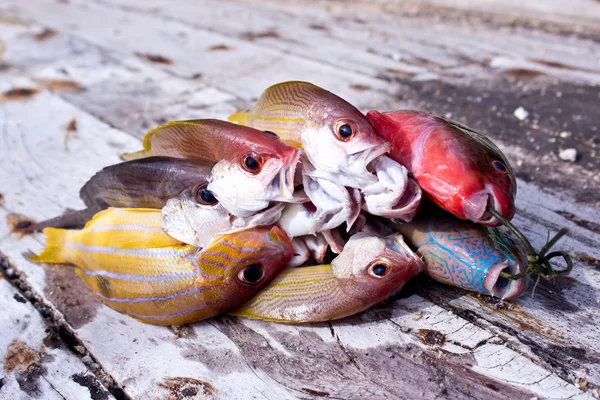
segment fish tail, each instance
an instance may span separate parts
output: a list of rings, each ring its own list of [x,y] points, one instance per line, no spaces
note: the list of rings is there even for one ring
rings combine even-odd
[[[232,114],[228,117],[228,121],[239,124],[240,125],[247,125],[248,119],[249,110],[243,110]]]
[[[64,252],[64,247],[69,231],[64,229],[50,228],[45,228],[43,231],[46,237],[46,245],[42,252],[38,255],[32,255],[27,258],[32,261],[40,263],[63,263],[67,261]]]
[[[130,153],[126,153],[122,155],[121,154],[121,159],[127,161],[132,160],[149,157],[151,155],[149,154],[148,154],[147,150],[141,150],[139,151]]]

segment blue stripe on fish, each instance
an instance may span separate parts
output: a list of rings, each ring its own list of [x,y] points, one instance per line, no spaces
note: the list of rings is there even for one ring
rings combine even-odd
[[[101,276],[110,278],[115,279],[124,280],[128,280],[136,282],[152,282],[169,280],[174,279],[188,279],[197,276],[195,271],[186,273],[178,274],[170,274],[150,276],[144,276],[118,273],[100,270],[92,271],[85,270],[81,269],[82,273],[87,276]]]
[[[114,302],[119,303],[137,303],[144,302],[163,301],[185,296],[195,294],[205,290],[215,289],[218,286],[208,286],[200,287],[171,294],[163,296],[143,297],[133,298],[129,298],[107,297],[99,293],[96,294],[106,301]]]
[[[172,314],[160,315],[161,314],[152,315],[132,314],[128,314],[136,318],[145,319],[167,319],[179,317],[184,315],[198,311],[218,303],[220,301],[213,301],[215,302],[206,303],[199,306],[184,310],[180,312]]]

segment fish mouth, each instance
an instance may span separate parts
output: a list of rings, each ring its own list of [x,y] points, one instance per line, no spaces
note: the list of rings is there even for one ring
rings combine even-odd
[[[514,207],[512,202],[501,193],[496,193],[493,187],[486,185],[485,189],[472,195],[463,202],[464,212],[467,219],[477,223],[492,227],[501,225],[502,223],[488,211],[488,207],[492,209],[505,218],[509,220],[514,216]]]
[[[405,222],[410,222],[417,213],[420,207],[422,195],[422,191],[419,185],[413,180],[409,179],[407,186],[403,195],[396,205],[391,209],[394,214],[393,219]]]
[[[391,148],[391,144],[386,141],[382,143],[371,147],[365,150],[351,155],[349,159],[352,164],[359,163],[366,171],[368,164],[369,164],[378,157],[385,154],[389,152]]]
[[[348,157],[348,162],[344,172],[346,172],[356,176],[361,186],[367,185],[377,181],[377,177],[367,170],[368,165],[378,157],[383,155],[389,152],[391,148],[391,145],[388,141],[383,143],[379,144],[360,152],[353,154]]]
[[[505,260],[504,261],[494,264],[489,270],[483,282],[485,289],[493,296],[506,300],[518,297],[525,289],[526,280],[523,278],[513,280],[500,276],[500,273],[504,271],[513,274],[519,273],[522,268],[516,263]]]
[[[273,225],[278,222],[285,207],[285,203],[276,202],[270,205],[266,208],[255,213],[247,217],[242,217],[231,215],[230,218],[232,230],[242,230],[252,228],[256,226]]]
[[[345,240],[340,233],[339,230],[334,229],[330,230],[325,230],[321,232],[326,241],[327,245],[325,248],[325,252],[327,251],[328,247],[331,248],[332,252],[336,254],[340,254],[343,250],[345,245]],[[323,259],[325,255],[323,252]]]
[[[309,250],[302,240],[295,238],[291,242],[294,249],[294,253],[291,259],[285,266],[287,268],[293,268],[298,267],[305,263],[310,257],[310,253]]]
[[[299,149],[294,149],[290,156],[285,161],[278,175],[274,180],[272,184],[278,189],[278,193],[273,200],[289,203],[301,203],[307,201],[308,197],[301,191],[295,191],[295,183],[298,178],[296,175],[297,166],[300,160],[301,152]]]
[[[422,195],[422,191],[419,185],[412,179],[408,178],[408,174],[406,168],[385,156],[381,156],[366,168],[377,176],[378,182],[370,186],[365,187],[361,192],[364,198],[363,209],[372,214],[405,222],[410,221],[418,211]]]
[[[425,264],[421,257],[415,253],[405,241],[401,234],[396,233],[386,237],[386,248],[389,250],[394,252],[403,257],[409,258],[416,265],[418,269],[418,273],[422,272],[425,268]]]
[[[288,259],[284,262],[288,262],[292,257],[294,253],[294,247],[291,240],[286,233],[280,226],[274,225],[270,229],[265,236],[265,242],[272,246],[275,251],[275,253],[283,257]]]
[[[476,223],[479,223],[484,215],[487,206],[490,201],[489,193],[483,191],[474,194],[469,197],[463,202],[464,211],[466,218]],[[486,215],[486,220],[489,217]]]

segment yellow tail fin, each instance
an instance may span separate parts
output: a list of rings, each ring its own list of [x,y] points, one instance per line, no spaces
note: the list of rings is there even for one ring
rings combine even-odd
[[[63,256],[63,250],[67,235],[69,231],[64,229],[50,228],[45,228],[43,232],[46,237],[46,246],[39,255],[32,255],[27,258],[32,261],[40,263],[62,263],[66,262]]]
[[[232,114],[228,117],[228,121],[231,122],[236,123],[240,125],[246,125],[247,123],[248,116],[249,110],[243,110]]]

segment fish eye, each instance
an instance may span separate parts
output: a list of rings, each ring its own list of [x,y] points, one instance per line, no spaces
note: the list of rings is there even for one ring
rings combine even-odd
[[[218,201],[215,197],[212,192],[207,189],[207,185],[201,185],[196,189],[195,196],[196,201],[201,204],[208,205],[214,205],[218,203]]]
[[[262,158],[258,155],[254,153],[248,153],[243,156],[242,161],[242,167],[247,171],[253,174],[256,174],[260,172],[262,168]]]
[[[384,278],[390,273],[391,269],[391,265],[385,260],[375,260],[369,264],[367,271],[372,276],[376,278]]]
[[[238,274],[238,279],[243,283],[251,285],[259,282],[263,278],[264,274],[264,270],[261,264],[255,263],[257,264],[251,264],[244,268]]]
[[[339,140],[344,141],[348,141],[352,139],[356,134],[356,128],[355,124],[351,121],[347,120],[341,120],[336,123],[335,127],[334,132]]]
[[[262,132],[269,134],[273,136],[278,137],[278,135],[271,131],[266,130]]]
[[[507,173],[508,171],[507,167],[501,162],[496,160],[492,162],[492,164],[494,167],[494,168],[503,173]]]

